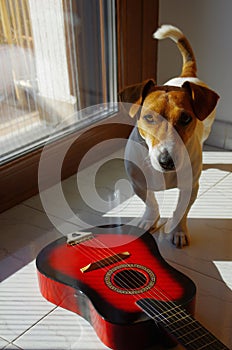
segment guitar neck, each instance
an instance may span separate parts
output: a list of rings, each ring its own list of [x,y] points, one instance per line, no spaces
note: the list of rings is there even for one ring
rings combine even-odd
[[[171,302],[160,302],[149,299],[143,299],[136,302],[137,305],[151,318],[169,334],[176,339],[176,341],[182,345],[185,349],[190,350],[230,350],[221,342],[210,332],[204,327],[186,311],[179,306]]]

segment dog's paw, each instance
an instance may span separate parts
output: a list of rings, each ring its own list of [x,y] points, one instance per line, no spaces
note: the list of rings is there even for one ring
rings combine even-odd
[[[150,233],[154,233],[158,228],[160,217],[159,215],[154,218],[156,219],[152,218],[142,217],[137,225],[141,228],[146,231],[149,231]]]
[[[154,220],[150,220],[146,219],[147,220],[142,219],[138,222],[138,226],[143,229],[143,230],[148,231],[151,233],[153,233],[157,228],[157,224],[159,220],[159,216],[154,222]]]
[[[146,208],[146,209],[143,216],[142,217],[139,221],[138,224],[138,226],[146,231],[148,231],[151,233],[155,231],[160,218],[159,212],[154,210],[153,208]]]
[[[161,218],[159,217],[156,222],[152,225],[148,231],[152,234],[155,234],[153,233],[158,232],[159,234],[163,234],[165,231],[164,232],[166,222],[168,222],[163,218]]]
[[[184,221],[180,222],[177,226],[175,223],[175,219],[171,218],[173,219],[169,219],[165,225],[164,232],[165,233],[167,234],[173,245],[174,245],[178,248],[183,248],[184,246],[188,246],[190,243],[190,236],[188,230],[186,221]]]
[[[183,248],[184,246],[188,246],[190,243],[190,238],[188,233],[181,231],[178,230],[171,233],[171,235],[172,243],[178,248]]]

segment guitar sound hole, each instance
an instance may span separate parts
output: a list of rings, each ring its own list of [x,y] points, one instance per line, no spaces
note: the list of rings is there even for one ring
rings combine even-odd
[[[117,287],[128,290],[132,290],[137,289],[142,287],[147,283],[147,279],[145,275],[140,272],[136,270],[130,269],[126,269],[128,270],[124,270],[120,271],[114,275],[113,280],[114,283]]]

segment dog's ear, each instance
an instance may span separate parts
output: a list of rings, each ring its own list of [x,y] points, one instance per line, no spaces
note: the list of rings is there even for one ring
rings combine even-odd
[[[124,102],[123,106],[132,118],[134,117],[143,103],[145,98],[151,89],[155,86],[155,82],[152,78],[141,83],[133,85],[131,85],[119,92],[119,100],[120,102]],[[133,104],[132,106],[129,104]]]
[[[193,107],[194,112],[197,118],[202,121],[209,116],[216,106],[219,96],[217,93],[210,89],[206,87],[197,85],[197,84],[187,81],[182,85],[182,87],[187,89],[189,92],[191,96]]]

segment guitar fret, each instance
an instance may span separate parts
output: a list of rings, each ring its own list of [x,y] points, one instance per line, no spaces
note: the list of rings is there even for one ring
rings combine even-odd
[[[185,342],[185,345],[188,345],[192,343],[202,339],[204,337],[209,336],[209,335],[205,333],[201,335],[200,335],[196,338],[195,338],[188,342]],[[210,343],[214,343],[216,341],[214,340]]]
[[[172,318],[178,318],[174,321],[170,323],[173,325],[174,325],[174,324],[179,322],[186,321],[186,319],[190,318],[191,319],[190,315],[187,315],[187,314],[180,318],[178,314],[176,315],[171,315],[164,320],[167,321],[171,319]]]
[[[198,322],[183,310],[181,310],[178,306],[178,312],[174,313],[167,317],[164,317],[164,314],[168,312],[168,311],[160,313],[157,317],[159,317],[160,321],[166,326],[170,326],[169,325],[176,327],[175,331],[176,330],[180,329],[182,327],[197,323]],[[178,323],[184,324],[179,327]],[[169,312],[172,312],[172,310],[169,310]]]
[[[192,321],[187,324],[184,324],[174,330],[177,331],[181,331],[179,330],[183,331],[183,328],[188,327],[193,325],[193,327],[195,323],[198,324],[196,320],[192,319]],[[201,327],[196,327],[198,328],[202,327],[200,326]]]
[[[180,339],[186,336],[188,336],[192,333],[201,329],[200,325],[199,327],[198,327],[195,329],[193,329],[185,333],[181,336],[178,337],[178,339]],[[181,326],[178,330],[178,332],[181,328],[187,327],[189,326],[184,326],[182,327]],[[182,330],[183,332],[183,329]]]
[[[165,328],[168,330],[177,338],[180,343],[184,345],[187,349],[192,350],[198,350],[202,349],[207,350],[223,350],[227,349],[224,344],[222,344],[219,340],[214,337],[214,335],[209,332],[202,326],[201,326],[199,322],[193,319],[194,322],[187,324],[184,326],[177,329],[170,327],[173,325],[171,325]],[[194,329],[190,330],[189,327],[194,327]]]
[[[173,324],[182,320],[189,318],[191,319],[191,317],[189,314],[185,313],[183,309],[181,309],[177,304],[175,307],[169,308],[166,307],[166,310],[162,310],[162,311],[158,313],[157,310],[154,314],[154,318],[155,318],[159,321],[164,322],[166,321]],[[172,318],[176,318],[176,320],[172,320]],[[169,321],[170,319],[172,321],[170,322]]]
[[[176,327],[176,321],[174,325],[173,332],[179,333],[181,329],[182,334],[183,332],[183,328],[186,328],[191,330],[191,332],[195,332],[194,331],[199,333],[199,328],[201,332],[203,331],[202,327],[197,320],[193,319],[194,318],[189,317],[191,321],[191,322],[186,323],[184,318],[180,320],[179,321],[181,325],[180,327]],[[172,327],[173,325],[174,324],[170,324],[170,327]],[[184,320],[184,324],[183,322]],[[186,335],[186,332],[185,333]]]
[[[201,326],[196,320],[191,320],[193,321],[186,324],[185,323],[184,325],[182,321],[179,322],[183,325],[182,326],[177,328],[173,327],[171,323],[169,326],[163,327],[167,330],[182,344],[188,349],[190,350],[194,350],[199,348],[199,342],[201,342],[202,338],[206,336],[206,334],[204,330]]]
[[[200,350],[210,348],[208,349],[216,350],[216,348],[212,349],[212,344],[214,344],[218,342],[217,339],[214,339],[213,341],[200,347],[201,348],[197,348]],[[220,347],[220,348],[217,347],[218,350],[220,349],[223,350],[223,348]],[[225,350],[227,348],[224,347]]]

